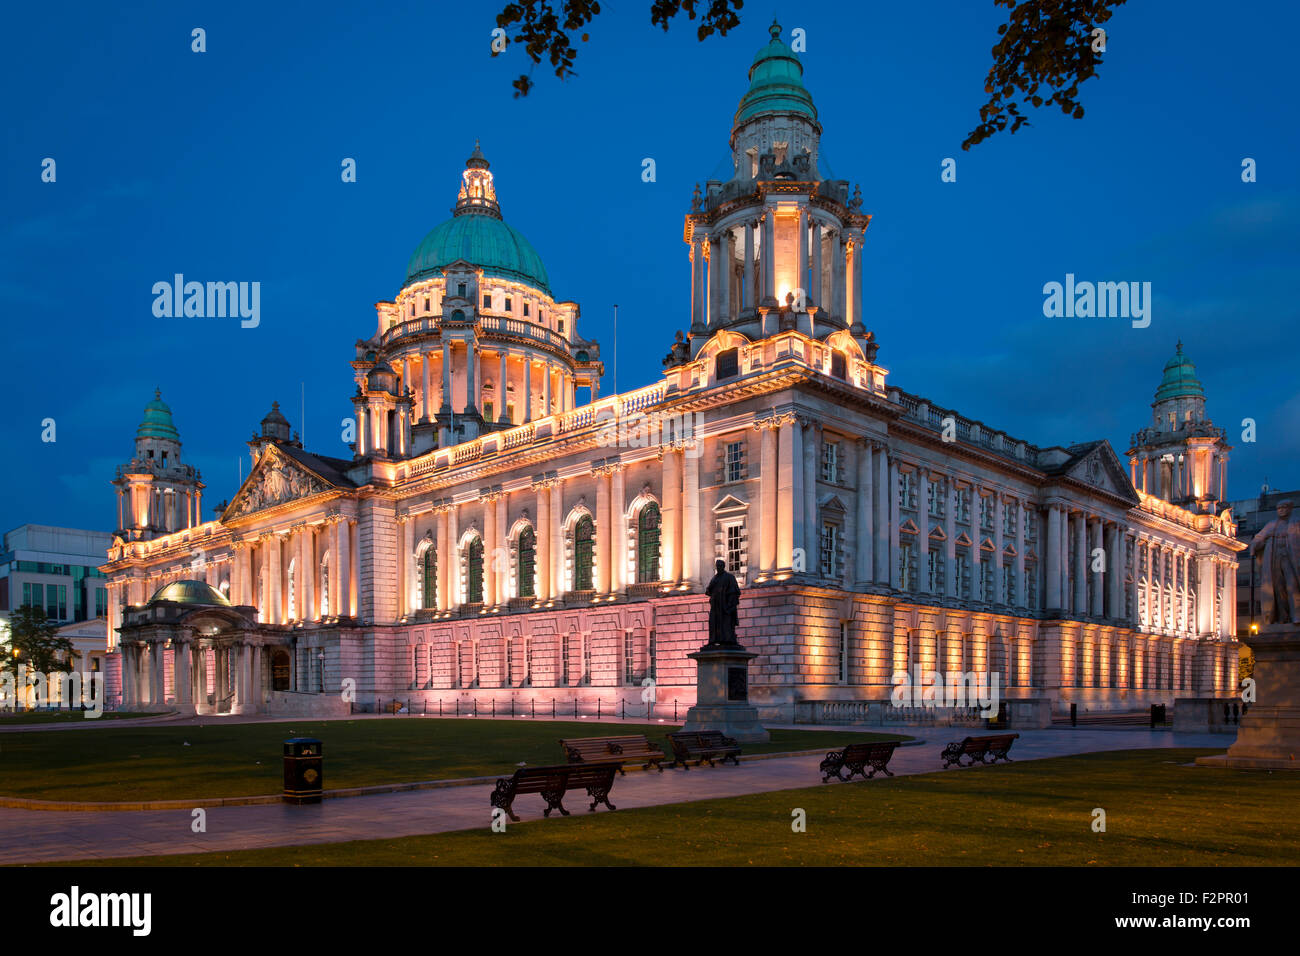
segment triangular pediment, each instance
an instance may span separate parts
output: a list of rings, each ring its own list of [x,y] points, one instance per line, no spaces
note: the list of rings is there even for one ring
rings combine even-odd
[[[972,540],[968,534],[964,532],[960,532],[957,537],[955,543],[959,546],[968,547],[972,545]]]
[[[931,530],[929,534],[930,540],[937,541],[946,541],[946,535],[941,527],[936,525]]]
[[[222,521],[241,517],[324,492],[332,490],[335,486],[273,445],[268,445],[222,517]]]
[[[918,528],[914,521],[909,518],[900,525],[899,530],[901,533],[914,534],[918,534]]]
[[[748,503],[732,494],[726,494],[713,508],[714,513],[724,513],[742,511],[748,509]]]
[[[1132,505],[1136,505],[1139,499],[1128,473],[1107,441],[1098,441],[1092,448],[1085,451],[1066,467],[1065,475],[1074,480],[1126,500]]]

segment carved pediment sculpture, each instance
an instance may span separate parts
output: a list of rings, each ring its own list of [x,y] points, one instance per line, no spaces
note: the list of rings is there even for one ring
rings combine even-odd
[[[319,478],[278,455],[269,455],[264,457],[258,470],[251,476],[243,492],[237,499],[230,513],[232,517],[251,513],[328,490],[328,485]]]

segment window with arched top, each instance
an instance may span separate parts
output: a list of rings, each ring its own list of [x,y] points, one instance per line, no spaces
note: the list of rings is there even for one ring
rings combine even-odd
[[[637,522],[637,583],[652,583],[660,580],[660,534],[661,516],[659,506],[651,501],[640,510]]]
[[[517,566],[518,574],[518,593],[520,597],[535,597],[536,536],[532,528],[525,528],[519,533]]]
[[[593,590],[593,584],[594,523],[589,515],[584,515],[577,522],[574,529],[574,589],[578,591]]]
[[[474,604],[483,603],[483,543],[480,538],[474,537],[469,544],[467,551],[467,603]]]
[[[436,593],[437,573],[437,560],[436,549],[431,546],[424,551],[421,562],[422,586],[421,590],[422,594],[421,608],[426,609],[435,608],[437,603]]]

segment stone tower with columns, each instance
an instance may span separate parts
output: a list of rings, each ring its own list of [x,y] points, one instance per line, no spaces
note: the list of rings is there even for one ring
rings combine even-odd
[[[1185,355],[1180,340],[1175,354],[1165,365],[1163,376],[1152,403],[1153,423],[1132,436],[1129,458],[1133,483],[1138,490],[1198,513],[1216,514],[1226,501],[1226,475],[1229,447],[1223,429],[1216,426],[1206,417],[1204,390],[1191,360]]]
[[[862,214],[860,189],[850,195],[849,182],[831,178],[818,159],[821,127],[812,97],[802,82],[803,67],[798,57],[781,38],[781,27],[773,22],[770,42],[758,51],[748,73],[749,84],[734,116],[730,139],[734,172],[729,181],[708,180],[702,194],[698,186],[683,231],[691,264],[691,357],[697,356],[706,341],[720,329],[732,329],[752,339],[767,338],[789,328],[821,340],[839,330],[848,330],[871,357],[875,347],[862,313],[862,248],[870,216]]]
[[[161,400],[160,390],[156,390],[154,399],[147,404],[135,440],[135,454],[129,463],[118,466],[113,484],[117,491],[117,511],[116,534],[126,541],[148,540],[156,536],[184,530],[201,523],[201,497],[204,486],[199,470],[181,462],[181,440],[173,421],[170,407]]]

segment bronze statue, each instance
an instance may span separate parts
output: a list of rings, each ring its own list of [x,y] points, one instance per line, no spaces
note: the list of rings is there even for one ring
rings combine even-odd
[[[1253,554],[1262,553],[1261,565],[1262,585],[1261,607],[1265,630],[1300,625],[1300,573],[1297,569],[1300,564],[1300,522],[1291,521],[1293,502],[1285,499],[1277,505],[1277,518],[1267,524],[1253,539],[1250,547]]]
[[[716,572],[706,588],[710,603],[708,625],[709,635],[708,646],[739,647],[736,636],[740,590],[736,577],[726,570],[726,562],[719,558],[715,564]]]

